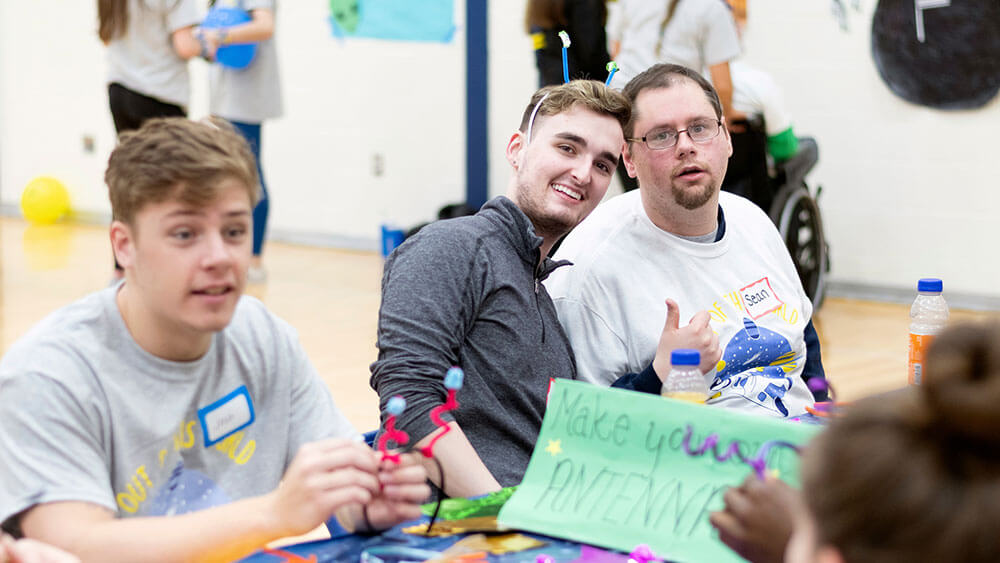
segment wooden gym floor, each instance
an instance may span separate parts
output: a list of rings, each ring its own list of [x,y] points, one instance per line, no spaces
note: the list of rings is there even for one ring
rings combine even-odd
[[[269,278],[266,284],[251,286],[248,292],[262,299],[270,309],[297,328],[307,353],[331,390],[338,405],[361,432],[377,428],[377,397],[368,385],[368,366],[376,357],[375,341],[382,258],[375,254],[269,243],[264,252]],[[111,268],[107,228],[85,225],[32,226],[18,219],[0,218],[0,353],[4,352],[29,328],[48,313],[109,283]],[[821,339],[825,369],[841,399],[848,400],[905,385],[907,344],[908,306],[830,298],[813,318]],[[952,311],[952,320],[998,317],[998,313]]]

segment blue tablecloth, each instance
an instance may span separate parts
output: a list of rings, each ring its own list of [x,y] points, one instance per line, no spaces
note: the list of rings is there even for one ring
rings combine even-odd
[[[379,553],[385,547],[396,546],[438,552],[445,550],[464,536],[460,535],[445,537],[426,537],[402,533],[402,529],[416,524],[428,522],[426,518],[399,525],[376,536],[367,536],[343,534],[326,540],[313,541],[280,548],[274,551],[289,553],[309,561],[310,556],[316,556],[317,563],[336,562],[361,562],[362,554],[369,550],[367,560],[373,562],[398,563],[402,561],[421,561],[427,558],[398,558]],[[501,555],[488,555],[488,561],[505,563],[520,562],[534,563],[537,557],[544,554],[552,557],[554,562],[567,563],[580,559],[583,546],[579,543],[533,534],[525,534],[544,541],[546,545],[529,550]],[[258,552],[240,561],[243,563],[297,563],[294,559],[270,553]],[[610,554],[605,558],[594,558],[592,553],[586,560],[593,563],[604,560],[608,563],[627,561],[627,555]]]

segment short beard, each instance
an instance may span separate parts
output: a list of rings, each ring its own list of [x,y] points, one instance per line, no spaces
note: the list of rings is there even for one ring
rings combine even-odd
[[[558,238],[569,232],[576,224],[568,224],[565,219],[558,217],[549,215],[545,215],[543,210],[536,205],[534,200],[529,197],[531,192],[530,187],[521,183],[518,188],[520,196],[519,206],[524,214],[528,217],[534,228],[536,235],[543,238],[550,237]]]
[[[706,184],[700,192],[690,193],[676,186],[671,186],[671,192],[676,203],[687,210],[693,210],[698,209],[709,202],[717,189],[710,184]]]

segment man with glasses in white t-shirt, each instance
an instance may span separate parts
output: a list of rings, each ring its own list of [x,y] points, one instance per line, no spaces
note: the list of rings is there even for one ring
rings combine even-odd
[[[811,323],[812,308],[781,237],[767,215],[747,199],[719,191],[733,147],[716,91],[699,73],[679,65],[659,64],[634,77],[623,91],[633,104],[633,114],[625,129],[626,146],[622,156],[629,174],[638,179],[640,189],[607,201],[567,236],[555,258],[571,260],[575,266],[555,272],[546,283],[575,354],[579,379],[659,394],[673,348],[694,348],[701,352],[701,369],[710,388],[709,404],[783,418],[799,416],[826,394],[811,392],[805,380],[823,377],[818,339]]]

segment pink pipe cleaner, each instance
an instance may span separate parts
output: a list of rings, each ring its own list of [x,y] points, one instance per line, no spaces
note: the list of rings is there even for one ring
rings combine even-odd
[[[656,555],[648,545],[644,544],[639,544],[629,555],[628,563],[649,563],[662,562],[664,560]]]
[[[433,449],[436,442],[450,431],[447,420],[446,422],[440,417],[444,413],[458,408],[459,404],[456,399],[456,393],[462,387],[464,378],[464,372],[460,367],[454,366],[448,370],[444,379],[444,384],[448,392],[447,399],[445,403],[433,409],[430,414],[430,418],[439,428],[443,428],[443,431],[433,438],[429,444],[420,450],[424,457],[429,458],[433,457]]]
[[[405,408],[406,402],[404,398],[398,395],[391,397],[387,404],[386,410],[389,414],[385,424],[385,429],[378,441],[378,449],[383,454],[383,458],[398,464],[400,461],[400,454],[396,453],[389,453],[387,445],[390,440],[395,441],[396,447],[400,447],[408,443],[409,437],[405,431],[400,430],[395,427],[395,423],[396,417],[402,413]]]

